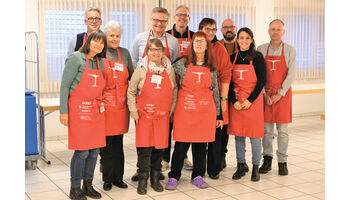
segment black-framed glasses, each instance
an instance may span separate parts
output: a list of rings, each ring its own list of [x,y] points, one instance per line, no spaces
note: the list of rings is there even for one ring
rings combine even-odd
[[[90,22],[96,21],[97,22],[98,22],[102,19],[98,17],[92,18],[94,17],[90,17],[86,19]]]
[[[163,50],[163,48],[149,48],[149,51],[153,53],[161,53]]]
[[[166,24],[168,21],[169,20],[161,20],[153,18],[151,19],[156,23]]]
[[[174,15],[178,16],[176,17],[189,17],[189,15],[187,14],[178,13]]]
[[[216,33],[217,32],[217,28],[213,28],[213,29],[207,27],[203,29],[206,31],[204,32],[211,32]]]
[[[236,29],[236,26],[223,26],[222,28],[226,30],[229,29]]]

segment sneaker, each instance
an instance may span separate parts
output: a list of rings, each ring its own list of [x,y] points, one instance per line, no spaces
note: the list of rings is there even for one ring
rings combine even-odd
[[[174,178],[169,178],[168,182],[166,184],[165,189],[168,190],[175,190],[177,187],[178,183],[176,179]]]
[[[161,164],[162,165],[161,170],[163,172],[169,169],[170,168],[169,163],[170,162],[162,161]]]
[[[184,166],[183,166],[185,170],[192,170],[193,169],[193,165],[191,161],[186,158],[185,160],[184,158]]]
[[[198,176],[196,177],[192,180],[191,181],[192,184],[201,189],[207,188],[208,186],[208,185],[203,179],[201,176]]]

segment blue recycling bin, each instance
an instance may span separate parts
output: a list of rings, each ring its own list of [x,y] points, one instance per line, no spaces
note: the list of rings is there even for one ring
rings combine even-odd
[[[33,155],[38,154],[38,149],[37,130],[37,115],[36,102],[36,98],[33,94],[36,92],[26,89],[25,92],[25,155]]]

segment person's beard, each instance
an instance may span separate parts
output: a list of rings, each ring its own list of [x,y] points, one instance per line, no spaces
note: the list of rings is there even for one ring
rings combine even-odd
[[[231,41],[235,38],[236,34],[235,35],[232,31],[228,31],[227,33],[226,31],[226,35],[223,35],[223,36],[225,40],[230,42]],[[232,34],[232,37],[227,37],[227,34],[230,33]]]

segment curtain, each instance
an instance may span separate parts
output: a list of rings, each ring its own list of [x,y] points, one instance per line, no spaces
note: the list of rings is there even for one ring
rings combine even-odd
[[[60,83],[70,40],[78,33],[82,32],[86,32],[86,26],[84,23],[84,17],[85,9],[89,7],[96,7],[100,9],[102,21],[101,30],[106,23],[111,20],[116,20],[120,22],[123,28],[123,32],[120,45],[130,50],[132,42],[138,32],[142,32],[149,28],[149,21],[152,8],[158,5],[158,0],[39,0],[39,21],[40,73],[40,89],[41,93],[58,93],[60,89]]]
[[[255,31],[255,0],[222,0],[218,1],[212,0],[162,0],[162,6],[167,9],[170,13],[171,17],[168,25],[168,29],[171,29],[174,22],[173,17],[176,11],[176,7],[180,5],[184,5],[188,7],[191,19],[189,25],[190,30],[194,31],[198,31],[198,26],[201,20],[206,17],[213,18],[217,23],[217,28],[218,30],[216,35],[219,40],[223,38],[222,34],[220,30],[224,19],[229,18],[235,21],[237,27],[239,28],[247,26],[247,27],[251,28],[254,33]]]
[[[312,80],[324,80],[325,72],[325,0],[274,0],[274,12],[275,18],[278,18],[284,21],[286,32],[284,36],[284,41],[290,44],[296,48],[297,56],[297,80],[301,81]]]

